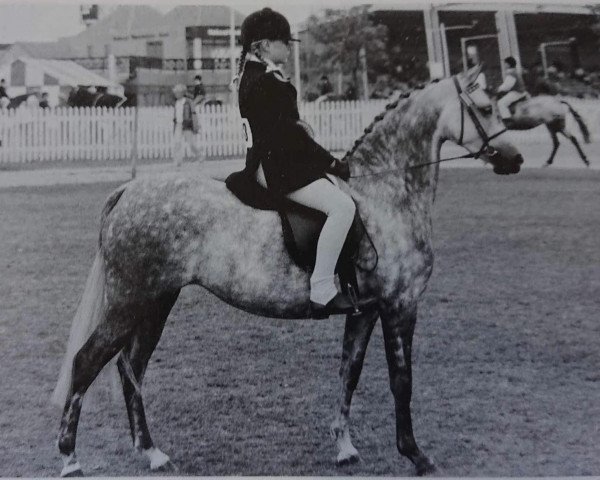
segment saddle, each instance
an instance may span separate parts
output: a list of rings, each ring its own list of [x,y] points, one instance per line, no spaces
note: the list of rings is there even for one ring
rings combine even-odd
[[[514,114],[516,110],[516,106],[520,103],[521,103],[529,99],[530,97],[528,93],[523,93],[522,96],[512,102],[508,105],[509,110],[511,114]]]
[[[321,212],[304,206],[283,197],[277,197],[257,182],[244,171],[232,173],[225,181],[227,187],[242,203],[255,209],[277,211],[281,219],[284,244],[293,262],[303,270],[310,272],[314,269],[318,238],[327,216]],[[352,286],[357,295],[359,294],[356,276],[355,265],[359,244],[366,231],[357,211],[352,225],[348,233],[336,266],[336,272],[339,277],[342,290],[347,293],[348,285]]]

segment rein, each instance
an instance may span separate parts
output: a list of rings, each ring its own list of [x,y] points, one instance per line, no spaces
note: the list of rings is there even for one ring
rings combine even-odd
[[[460,159],[472,158],[477,159],[483,154],[492,157],[499,153],[493,147],[489,145],[490,141],[505,133],[508,130],[505,128],[490,136],[488,135],[474,111],[475,103],[467,92],[463,91],[455,75],[452,78],[457,91],[461,107],[461,126],[459,139],[457,145],[462,146],[464,132],[465,110],[474,124],[479,136],[483,141],[481,148],[475,153],[469,152],[466,154],[408,166],[409,167],[402,167],[371,173],[359,175],[351,175],[350,178],[359,178],[386,174],[404,170],[409,170]]]

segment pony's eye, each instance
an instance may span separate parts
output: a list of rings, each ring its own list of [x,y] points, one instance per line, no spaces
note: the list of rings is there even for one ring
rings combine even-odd
[[[486,116],[488,116],[492,114],[493,110],[492,106],[490,105],[486,106],[483,106],[478,108],[481,113]]]

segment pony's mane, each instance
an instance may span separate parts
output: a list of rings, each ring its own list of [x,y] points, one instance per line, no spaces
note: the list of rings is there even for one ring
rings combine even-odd
[[[354,143],[350,150],[346,152],[342,160],[346,160],[355,153],[358,148],[365,140],[368,135],[372,132],[375,127],[375,125],[385,118],[388,113],[393,110],[399,105],[401,101],[406,100],[416,91],[420,91],[432,84],[439,82],[439,79],[434,79],[429,82],[424,84],[421,84],[406,92],[401,93],[397,99],[387,104],[382,112],[376,116],[372,122],[366,127],[363,133]]]

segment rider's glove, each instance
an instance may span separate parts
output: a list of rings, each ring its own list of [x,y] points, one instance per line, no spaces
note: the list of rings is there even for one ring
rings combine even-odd
[[[345,181],[348,181],[350,177],[350,171],[348,162],[336,159],[333,166],[328,169],[328,173],[330,173],[336,176]]]

